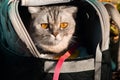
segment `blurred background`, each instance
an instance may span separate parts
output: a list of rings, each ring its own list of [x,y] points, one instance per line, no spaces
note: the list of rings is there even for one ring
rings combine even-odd
[[[114,4],[115,6],[119,11],[120,13],[120,0],[100,0],[98,1],[105,2],[110,2]]]

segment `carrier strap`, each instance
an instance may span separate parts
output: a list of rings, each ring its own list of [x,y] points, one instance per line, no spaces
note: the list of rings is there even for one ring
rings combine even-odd
[[[115,8],[113,4],[108,2],[104,2],[103,4],[104,4],[109,14],[109,15],[112,19],[117,25],[117,26],[119,29],[120,31],[120,14],[116,8]],[[119,44],[118,55],[118,70],[120,70],[120,42],[119,40]]]
[[[101,80],[101,70],[102,62],[101,64],[102,60],[102,51],[108,50],[109,46],[109,33],[108,32],[110,31],[109,27],[110,29],[109,25],[110,27],[109,21],[109,17],[108,13],[106,9],[102,3],[96,0],[85,0],[87,1],[95,8],[99,16],[100,20],[101,27],[102,33],[102,42],[100,43],[98,43],[96,50],[95,66],[95,75],[94,80]]]

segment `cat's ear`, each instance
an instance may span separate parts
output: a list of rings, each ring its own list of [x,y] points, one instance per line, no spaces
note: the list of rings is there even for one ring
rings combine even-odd
[[[31,14],[39,12],[40,8],[38,7],[28,7],[28,10]]]
[[[40,8],[38,7],[28,7],[28,10],[31,15],[32,19],[33,19],[37,16],[36,12],[37,14],[40,10]]]
[[[64,11],[71,14],[75,17],[76,17],[76,12],[77,14],[78,8],[73,6],[72,7],[68,7],[64,9]]]
[[[38,13],[45,9],[45,7],[43,6],[35,7],[37,6],[34,7],[28,7],[28,10],[31,15],[33,19],[38,15],[36,14],[40,14]]]

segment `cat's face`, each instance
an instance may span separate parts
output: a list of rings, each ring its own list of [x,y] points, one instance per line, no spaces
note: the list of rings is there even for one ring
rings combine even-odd
[[[52,7],[29,7],[29,11],[32,13],[33,23],[30,28],[30,34],[36,46],[43,49],[44,50],[49,51],[54,53],[58,53],[62,51],[67,48],[69,44],[72,40],[72,37],[75,31],[75,24],[76,26],[74,16],[77,10],[77,8],[75,7],[56,6]],[[34,11],[31,10],[33,9]]]

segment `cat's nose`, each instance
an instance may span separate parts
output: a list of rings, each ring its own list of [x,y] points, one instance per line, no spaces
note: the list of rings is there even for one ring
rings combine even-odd
[[[53,35],[56,37],[58,34],[58,32],[53,32]]]

